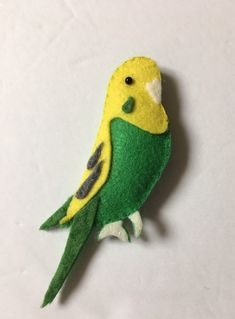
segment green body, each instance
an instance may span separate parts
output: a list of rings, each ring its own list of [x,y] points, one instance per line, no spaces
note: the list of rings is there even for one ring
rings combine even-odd
[[[159,135],[152,134],[134,126],[120,119],[114,119],[111,124],[112,160],[110,174],[107,181],[99,193],[100,201],[97,216],[98,223],[102,225],[119,220],[123,220],[140,208],[159,179],[169,159],[171,150],[171,136],[169,131]]]
[[[43,307],[52,302],[58,292],[62,286],[96,222],[100,228],[106,224],[117,221],[123,220],[140,208],[159,179],[169,159],[171,150],[171,137],[169,131],[159,135],[151,134],[120,119],[115,119],[111,123],[112,161],[110,173],[107,181],[98,193],[77,213],[69,224],[71,225],[70,232],[62,258],[45,295],[43,303]],[[71,196],[49,219],[44,222],[40,228],[46,230],[58,225],[61,218],[65,216],[72,198]]]

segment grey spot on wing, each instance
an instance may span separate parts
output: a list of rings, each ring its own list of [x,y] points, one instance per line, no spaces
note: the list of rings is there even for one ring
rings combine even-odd
[[[87,164],[87,169],[92,169],[97,163],[100,157],[103,146],[103,141],[96,149],[92,156],[90,158]]]
[[[92,172],[89,176],[83,183],[76,193],[76,195],[75,195],[78,199],[82,199],[86,197],[99,177],[101,173],[103,162],[104,161],[100,161],[95,167]]]

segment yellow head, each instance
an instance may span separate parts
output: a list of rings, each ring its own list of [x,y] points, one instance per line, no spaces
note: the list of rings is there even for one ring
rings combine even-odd
[[[160,134],[166,131],[168,127],[168,119],[165,111],[161,103],[161,78],[160,71],[156,63],[151,59],[144,57],[135,57],[124,62],[121,66],[116,69],[111,78],[109,84],[105,104],[104,113],[104,117],[110,121],[115,118],[120,118],[144,130],[154,134]]]

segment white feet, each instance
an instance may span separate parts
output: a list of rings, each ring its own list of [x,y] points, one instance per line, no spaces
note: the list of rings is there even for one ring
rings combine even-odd
[[[128,241],[128,235],[126,231],[122,226],[123,221],[119,221],[115,222],[105,225],[100,232],[98,238],[100,240],[105,238],[109,236],[113,236],[118,238],[123,241]]]
[[[123,226],[123,221],[118,221],[105,225],[100,232],[98,238],[100,240],[105,238],[109,236],[117,237],[119,239],[123,241],[128,241],[128,234],[124,227]],[[128,218],[132,223],[134,229],[134,233],[135,237],[139,237],[141,233],[143,226],[142,220],[139,212],[137,210],[136,212],[128,216]]]
[[[132,223],[134,230],[134,235],[137,239],[139,237],[142,231],[143,225],[143,224],[140,213],[137,211],[131,215],[128,216],[128,217]]]

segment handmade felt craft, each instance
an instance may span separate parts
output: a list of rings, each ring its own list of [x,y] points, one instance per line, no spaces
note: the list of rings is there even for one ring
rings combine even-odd
[[[170,157],[171,145],[171,137],[166,113],[161,103],[161,78],[159,68],[153,60],[145,57],[135,57],[124,62],[113,74],[110,80],[106,97],[103,116],[96,140],[78,189],[52,216],[41,225],[40,229],[47,230],[53,227],[66,225],[71,226],[68,240],[61,261],[45,295],[42,307],[52,302],[63,284],[87,239],[93,228],[97,231],[99,240],[109,236],[114,236],[123,241],[130,241],[130,236],[123,223],[127,218],[132,223],[135,237],[140,236],[142,229],[142,221],[139,211],[152,189],[159,179]]]

